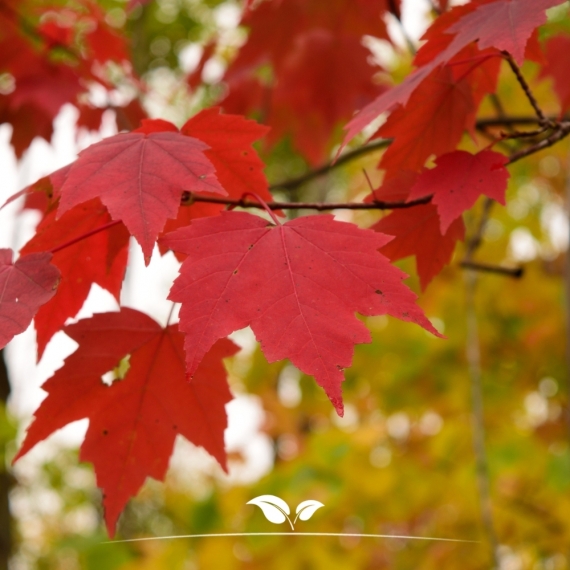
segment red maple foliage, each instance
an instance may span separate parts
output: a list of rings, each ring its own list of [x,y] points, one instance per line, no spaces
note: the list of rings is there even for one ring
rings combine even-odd
[[[317,383],[322,386],[340,415],[343,411],[340,385],[343,379],[343,369],[351,365],[354,343],[370,342],[370,333],[354,316],[355,311],[367,316],[389,314],[403,320],[416,322],[434,334],[438,334],[414,302],[416,296],[400,282],[406,276],[376,251],[391,238],[334,220],[329,216],[307,216],[275,227],[259,217],[247,213],[229,212],[218,216],[200,220],[165,237],[162,243],[188,256],[172,289],[170,299],[182,303],[180,328],[186,333],[185,347],[189,374],[193,374],[205,354],[217,339],[250,325],[270,362],[288,358],[305,373],[315,376]]]
[[[80,345],[44,386],[48,395],[38,410],[17,458],[66,423],[88,417],[90,424],[80,457],[94,463],[111,535],[122,508],[148,476],[163,479],[177,432],[206,449],[225,467],[223,432],[227,423],[224,406],[231,398],[221,360],[238,351],[227,335],[250,325],[269,362],[288,358],[322,387],[341,416],[343,371],[351,365],[355,344],[370,342],[370,333],[356,315],[390,315],[439,335],[416,302],[416,295],[401,281],[407,276],[389,262],[414,255],[422,290],[448,265],[465,231],[462,216],[482,195],[504,204],[509,164],[570,135],[569,121],[545,117],[518,67],[528,58],[540,67],[539,77],[552,77],[562,113],[570,108],[570,86],[566,72],[569,35],[559,30],[544,40],[536,31],[546,20],[546,11],[561,0],[476,0],[454,8],[445,0],[433,1],[435,17],[413,62],[415,70],[392,88],[369,46],[372,39],[391,42],[385,22],[401,16],[399,0],[278,0],[246,1],[240,24],[249,34],[225,70],[219,102],[191,116],[180,128],[163,119],[147,119],[142,100],[147,87],[130,63],[128,35],[110,25],[102,7],[92,0],[81,0],[69,6],[48,5],[22,27],[21,3],[9,0],[0,5],[0,77],[14,84],[0,91],[0,121],[12,125],[12,144],[19,158],[37,136],[50,140],[56,115],[66,103],[78,107],[78,126],[97,131],[106,109],[114,111],[121,132],[83,150],[76,161],[14,195],[42,214],[34,236],[12,262],[12,250],[0,249],[0,348],[34,321],[40,357],[51,337],[61,329]],[[347,133],[339,151],[372,123],[370,148],[386,147],[379,162],[384,181],[361,203],[342,206],[392,210],[367,229],[323,215],[302,216],[282,224],[276,216],[309,204],[275,202],[264,173],[266,153],[287,136],[307,164],[323,163]],[[65,326],[77,315],[95,282],[120,300],[130,236],[138,242],[148,263],[156,245],[163,256],[170,248],[183,263],[169,297],[182,305],[179,323],[163,328],[146,315],[125,307]],[[458,147],[467,133],[476,146],[477,113],[484,98],[496,92],[501,70],[511,70],[535,113],[536,132],[486,133],[491,140],[472,153]],[[197,68],[183,82],[194,93],[200,90],[204,67],[217,51],[217,39],[209,39]],[[139,89],[139,96],[117,105],[112,68],[121,68],[123,81]],[[100,378],[130,356],[126,377],[106,387]],[[224,211],[236,207],[265,208],[273,220],[248,213]],[[106,104],[93,105],[89,95],[94,86],[103,91]],[[126,9],[132,13],[148,9],[146,0],[130,0]],[[521,143],[510,155],[499,152],[511,138]],[[282,193],[300,186],[304,178],[280,185]],[[261,140],[266,144],[260,156],[252,145]],[[332,169],[328,163],[304,179]],[[320,203],[309,206],[321,210],[330,206]]]
[[[228,339],[220,340],[204,357],[194,375],[192,383],[186,383],[182,332],[174,324],[164,329],[147,315],[128,308],[122,308],[120,312],[98,314],[65,328],[64,332],[79,344],[79,349],[66,359],[65,364],[43,386],[48,395],[37,412],[16,459],[58,429],[76,420],[90,418],[90,424],[81,452],[81,459],[94,463],[98,483],[102,490],[106,521],[110,534],[114,533],[116,521],[127,500],[139,490],[147,476],[163,479],[176,437],[179,433],[195,444],[202,446],[226,469],[223,435],[227,422],[224,405],[232,399],[226,380],[222,359],[236,353],[239,348]],[[114,369],[129,354],[129,368],[124,378],[107,387],[101,380],[102,375]]]

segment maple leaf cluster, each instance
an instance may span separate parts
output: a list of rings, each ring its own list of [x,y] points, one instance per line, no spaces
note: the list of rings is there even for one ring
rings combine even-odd
[[[473,154],[457,148],[465,133],[474,134],[480,102],[496,91],[502,61],[518,73],[524,58],[543,63],[541,74],[553,77],[563,113],[570,105],[568,77],[555,54],[568,45],[568,35],[553,36],[540,46],[535,30],[546,21],[545,11],[560,0],[481,0],[447,10],[447,2],[438,2],[442,13],[428,30],[414,61],[415,70],[394,88],[376,79],[381,69],[361,42],[364,35],[390,41],[384,19],[399,16],[400,2],[269,0],[245,5],[241,24],[251,31],[223,76],[227,92],[219,105],[201,110],[180,128],[163,119],[147,119],[132,106],[131,120],[141,125],[95,143],[81,152],[76,161],[16,194],[43,214],[35,234],[13,263],[13,251],[0,249],[0,348],[34,321],[40,358],[53,334],[62,330],[80,345],[43,387],[49,395],[40,406],[16,459],[65,424],[85,417],[91,420],[80,457],[94,463],[110,535],[124,506],[149,476],[163,479],[177,433],[204,447],[226,469],[223,435],[227,422],[224,407],[231,397],[222,360],[239,350],[227,336],[250,325],[269,362],[286,358],[317,381],[341,416],[344,369],[351,366],[355,344],[371,342],[370,332],[356,316],[390,315],[441,336],[416,304],[416,296],[402,281],[408,276],[389,262],[414,254],[422,289],[450,262],[457,241],[464,239],[463,215],[483,195],[504,205],[509,163],[517,159],[486,147]],[[12,142],[19,155],[38,134],[49,140],[54,117],[63,103],[75,101],[81,109],[80,120],[98,127],[103,109],[82,105],[80,96],[89,81],[111,87],[95,64],[128,60],[126,38],[106,27],[96,5],[84,0],[71,13],[50,9],[35,23],[36,46],[14,26],[17,5],[7,1],[0,12],[0,48],[14,47],[1,61],[16,83],[13,92],[0,96],[0,120],[14,125]],[[390,202],[394,209],[368,229],[336,220],[330,215],[309,215],[285,222],[269,190],[262,160],[251,144],[265,137],[266,148],[287,136],[310,164],[322,162],[338,141],[338,126],[348,121],[343,146],[385,112],[388,118],[371,138],[392,139],[379,163],[385,179],[363,202],[371,207]],[[181,304],[180,323],[162,327],[145,314],[126,307],[66,325],[80,310],[95,282],[119,300],[131,236],[139,243],[147,264],[156,246],[163,255],[172,250],[182,264],[168,299]],[[537,110],[544,133],[561,138],[570,132],[565,122],[548,122]],[[212,41],[187,84],[194,88],[207,61],[217,50]],[[128,360],[127,374],[106,387],[100,377]],[[237,204],[265,208],[266,217],[225,208]],[[54,59],[53,51],[63,49],[75,64]],[[243,116],[258,113],[266,126]],[[77,28],[90,30],[78,41]],[[78,25],[91,17],[95,26]]]
[[[78,110],[77,126],[93,131],[99,131],[105,110],[110,109],[116,110],[118,128],[134,128],[146,114],[136,99],[119,106],[110,97],[115,87],[108,70],[113,65],[119,65],[130,82],[139,82],[129,63],[128,39],[107,23],[103,9],[95,0],[81,0],[69,5],[52,5],[42,7],[17,0],[5,0],[0,5],[0,44],[1,62],[0,73],[6,86],[0,89],[0,122],[13,125],[11,142],[17,156],[21,157],[36,136],[51,141],[54,120],[64,104],[73,103]],[[107,105],[97,106],[90,101],[89,92],[93,84],[103,89],[107,96]]]

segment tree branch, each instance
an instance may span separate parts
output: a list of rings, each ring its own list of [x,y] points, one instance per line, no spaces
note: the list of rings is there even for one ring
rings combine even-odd
[[[430,203],[432,195],[408,202],[396,202],[376,201],[367,203],[363,202],[291,202],[267,202],[267,206],[272,210],[303,209],[310,209],[320,211],[334,210],[338,209],[357,210],[381,210],[404,209],[414,207],[418,205]],[[196,202],[212,203],[236,207],[264,209],[264,206],[259,203],[248,200],[211,196],[205,196],[188,192],[184,192],[181,205],[190,205]]]
[[[380,139],[357,148],[346,153],[340,157],[335,161],[331,161],[315,169],[309,171],[305,174],[294,178],[270,185],[268,190],[292,190],[320,176],[324,175],[337,168],[356,159],[381,149],[385,148],[391,144],[392,139]]]
[[[466,269],[503,275],[517,279],[522,277],[524,274],[524,267],[519,267],[511,268],[476,262],[467,260],[463,260],[458,264],[462,267]]]
[[[554,130],[548,137],[537,143],[527,148],[513,154],[510,158],[507,164],[511,164],[525,157],[545,149],[555,144],[566,137],[570,134],[570,121],[566,120],[558,122],[555,126]]]
[[[539,119],[539,124],[544,125],[552,124],[544,114],[525,79],[516,63],[509,52],[503,51],[503,53],[507,62],[515,75],[518,82],[521,86],[526,96]]]
[[[500,126],[523,125],[537,125],[540,121],[537,117],[521,116],[507,116],[503,117],[495,117],[479,119],[476,123],[476,128],[480,130],[486,129],[487,127]],[[557,120],[564,121],[570,120],[570,116],[566,115],[561,118],[557,116],[552,115],[547,117],[548,121],[556,122]]]
[[[300,176],[272,184],[268,187],[270,191],[281,190],[292,190],[319,177],[327,174],[335,169],[361,157],[366,155],[388,147],[391,143],[393,139],[381,139],[372,142],[345,153],[335,161],[334,160],[324,164]],[[476,130],[483,131],[490,127],[494,127],[518,125],[535,125],[540,124],[540,120],[536,117],[524,116],[507,116],[496,118],[486,118],[480,119],[475,123]],[[558,117],[552,116],[548,116],[547,121],[552,122],[556,121]],[[570,117],[565,116],[562,120],[570,120]]]

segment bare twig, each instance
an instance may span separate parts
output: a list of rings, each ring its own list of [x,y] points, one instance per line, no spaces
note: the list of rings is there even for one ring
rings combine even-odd
[[[545,149],[555,144],[566,137],[570,134],[570,121],[561,121],[555,125],[554,130],[551,135],[537,143],[527,148],[513,154],[510,158],[507,164],[511,164],[525,157]]]
[[[524,274],[524,267],[519,267],[511,268],[470,261],[464,260],[458,264],[462,267],[466,269],[482,272],[494,273],[514,278],[521,278]]]
[[[280,190],[292,190],[320,176],[327,174],[331,171],[343,165],[363,156],[387,147],[391,144],[392,139],[380,139],[352,150],[339,157],[338,160],[329,162],[298,177],[269,185],[269,191]]]
[[[502,126],[521,125],[532,125],[539,124],[540,120],[536,117],[522,116],[505,116],[503,117],[499,117],[483,118],[476,121],[476,128],[479,130],[483,130],[489,127],[497,126],[498,127]],[[565,121],[570,120],[570,116],[565,116],[561,119],[555,116],[548,116],[546,120],[554,122],[558,120]]]
[[[352,150],[339,157],[338,160],[328,162],[300,176],[272,184],[268,187],[270,191],[281,190],[293,190],[348,163],[361,157],[366,155],[388,147],[391,143],[393,139],[380,139]],[[475,126],[480,131],[484,131],[489,127],[496,127],[516,125],[534,125],[539,124],[540,120],[535,117],[523,116],[507,116],[496,118],[484,118],[477,121]],[[548,122],[556,121],[556,117],[547,117]],[[565,117],[565,119],[570,121],[570,117]]]
[[[502,51],[503,54],[507,62],[511,68],[536,114],[539,119],[539,124],[552,124],[544,114],[525,79],[516,63],[508,52]]]
[[[394,202],[376,201],[368,203],[356,202],[340,202],[336,203],[318,202],[267,202],[267,207],[272,210],[303,209],[310,209],[320,211],[334,210],[338,209],[359,210],[382,210],[403,209],[429,203],[432,199],[432,195],[408,202]],[[262,209],[265,207],[259,203],[248,200],[209,196],[204,196],[187,192],[185,191],[182,202],[183,205],[190,205],[195,202],[215,203],[234,207],[253,208]]]
[[[508,133],[502,132],[500,137],[504,140],[508,139],[527,138],[531,138],[539,136],[549,130],[551,126],[544,126],[537,129],[530,131],[517,131],[515,130]]]
[[[420,199],[407,202],[396,202],[374,201],[366,203],[344,202],[329,203],[325,202],[268,202],[267,206],[272,210],[309,209],[320,211],[340,209],[359,210],[386,210],[410,208],[431,202],[432,196],[427,196]],[[283,188],[293,189],[312,179],[328,172],[340,164],[348,161],[389,144],[390,140],[382,140],[359,148],[343,156],[335,164],[329,163],[300,177],[270,187],[270,189]],[[540,151],[558,142],[570,134],[570,121],[562,121],[555,126],[555,130],[550,136],[535,144],[511,155],[507,164],[511,164],[525,157]],[[234,207],[255,208],[262,208],[259,203],[247,200],[212,196],[206,196],[186,191],[182,197],[182,205],[190,205],[195,202],[215,203]],[[492,200],[487,199],[484,208],[484,215],[476,233],[468,245],[465,261],[470,261],[472,255],[479,245],[481,240],[486,222],[491,208]]]

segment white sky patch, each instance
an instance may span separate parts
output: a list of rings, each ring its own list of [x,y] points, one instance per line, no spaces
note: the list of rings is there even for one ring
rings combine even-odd
[[[569,231],[570,231],[567,213],[562,206],[553,202],[551,202],[544,205],[542,209],[540,219],[542,228],[553,248],[558,252],[565,251],[568,247]]]
[[[536,258],[540,249],[540,245],[527,228],[523,227],[519,227],[512,231],[510,236],[508,248],[509,256],[512,260],[519,262],[529,262]]]
[[[117,132],[113,115],[109,113],[99,133],[80,132],[79,140],[74,127],[78,112],[72,105],[65,105],[55,121],[52,144],[37,138],[18,164],[10,146],[11,126],[0,125],[0,168],[3,174],[0,190],[0,204],[17,191],[76,159],[79,150]],[[7,362],[12,389],[8,410],[22,423],[18,442],[23,439],[24,429],[30,423],[32,415],[46,395],[40,387],[76,348],[77,344],[62,332],[57,333],[49,343],[40,363],[36,363],[36,342],[34,329],[31,325],[27,331],[15,337],[6,348]],[[155,248],[149,267],[145,267],[140,246],[132,239],[129,249],[129,265],[121,296],[122,304],[145,312],[164,326],[172,305],[166,298],[180,265],[172,253],[161,257]],[[273,451],[270,439],[259,431],[263,421],[264,413],[258,400],[247,396],[240,396],[228,406],[229,426],[226,434],[229,450],[238,450],[246,460],[243,464],[231,466],[230,482],[246,482],[256,480],[270,470],[273,464]],[[86,420],[70,424],[39,444],[16,465],[16,469],[38,470],[40,465],[55,457],[60,449],[80,446],[88,425]],[[0,247],[10,247],[17,250],[32,237],[40,217],[35,211],[20,212],[21,200],[0,211]],[[117,303],[109,293],[94,284],[84,306],[75,320],[88,317],[95,313],[118,310]],[[234,334],[237,343],[250,354],[257,344],[252,332],[248,329]],[[194,456],[193,469],[199,469],[201,464]],[[179,305],[170,321],[176,323]],[[182,446],[181,454],[187,453],[188,447]]]
[[[189,73],[195,70],[199,63],[203,53],[203,45],[196,43],[187,44],[183,49],[181,49],[178,55],[180,68],[186,73]]]

